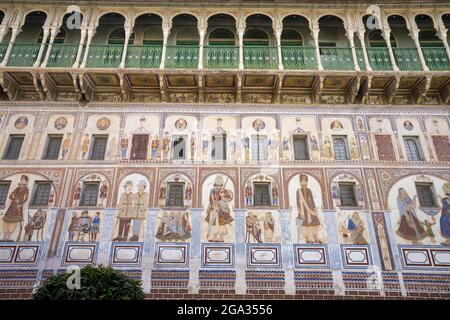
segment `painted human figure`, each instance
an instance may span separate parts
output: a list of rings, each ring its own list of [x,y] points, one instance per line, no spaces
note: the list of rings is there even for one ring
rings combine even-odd
[[[70,147],[71,141],[71,133],[67,133],[66,136],[63,141],[61,147],[61,155],[62,159],[65,159],[67,154]]]
[[[271,192],[272,194],[272,205],[274,206],[278,206],[279,195],[277,186],[274,184],[273,184]]]
[[[333,159],[333,154],[331,142],[328,136],[326,136],[324,140],[324,146],[325,158],[328,159]]]
[[[404,188],[399,188],[398,193],[397,201],[400,217],[398,224],[398,228],[396,232],[402,239],[408,240],[412,242],[412,244],[419,244],[419,241],[424,239],[427,235],[426,231],[422,224],[419,220],[416,213],[417,201],[417,196],[414,196],[413,201],[409,196]]]
[[[192,194],[193,192],[192,187],[190,183],[188,183],[186,187],[185,194],[186,205],[189,207],[192,203]]]
[[[92,217],[90,217],[88,212],[89,211],[86,210],[82,211],[80,216],[77,218],[76,227],[75,226],[76,231],[78,231],[77,241],[85,241],[85,235],[89,235],[92,221]]]
[[[321,224],[317,214],[317,209],[314,200],[312,192],[308,187],[308,176],[301,173],[299,177],[300,183],[300,187],[297,191],[296,199],[298,212],[297,220],[298,238],[300,243],[300,235],[303,231],[307,243],[323,243],[319,236],[320,232],[320,228]]]
[[[128,147],[129,143],[129,139],[127,133],[124,133],[124,134],[121,139],[120,144],[121,154],[121,158],[122,160],[127,158]]]
[[[264,238],[265,242],[273,242],[274,238],[275,226],[275,221],[273,216],[271,212],[269,211],[270,212],[266,212],[264,218],[263,217],[264,234]]]
[[[249,212],[246,218],[246,242],[251,242],[252,237],[257,243],[261,243],[262,242],[261,238],[262,228],[256,214]]]
[[[24,236],[24,241],[32,241],[32,238],[35,230],[37,232],[36,239],[37,240],[39,240],[39,233],[41,236],[41,241],[43,241],[43,229],[45,225],[47,218],[47,211],[42,209],[38,209],[32,217],[29,216],[28,221],[24,228],[25,233]]]
[[[3,217],[3,240],[8,241],[12,241],[11,237],[19,224],[19,232],[16,241],[20,241],[22,229],[23,222],[24,208],[25,204],[28,200],[29,196],[28,182],[29,180],[28,176],[22,175],[18,184],[18,187],[10,194],[9,198],[11,201]]]
[[[158,154],[158,149],[159,141],[157,136],[155,134],[155,136],[151,143],[151,157],[152,159],[156,159]]]
[[[141,229],[142,221],[144,221],[146,217],[148,208],[148,203],[149,195],[147,191],[146,192],[147,185],[146,181],[143,180],[138,183],[138,190],[135,195],[133,210],[132,231],[132,235],[128,241],[139,241],[139,237]]]
[[[360,245],[366,245],[367,241],[364,236],[365,227],[363,221],[360,216],[358,212],[354,212],[351,217],[347,219],[342,231],[343,238],[348,240],[346,241],[351,244]]]
[[[363,156],[363,159],[370,159],[370,153],[368,144],[367,139],[367,137],[363,135],[360,136],[361,152]]]
[[[106,181],[103,181],[102,185],[101,186],[99,191],[100,191],[99,197],[100,199],[100,204],[104,206],[106,206],[106,203],[108,195],[108,186]]]
[[[284,137],[282,143],[282,154],[283,160],[290,160],[289,145],[289,139],[288,137]]]
[[[170,143],[170,137],[169,132],[166,131],[162,140],[162,147],[163,155],[163,159],[169,159]]]
[[[84,136],[82,143],[81,149],[82,153],[82,159],[85,160],[87,159],[88,151],[89,153],[90,139],[89,134],[86,133]]]
[[[442,199],[442,206],[440,222],[440,230],[442,237],[446,240],[441,244],[448,246],[450,246],[450,182],[448,182],[443,185],[443,190],[445,194],[445,195]]]
[[[350,151],[351,159],[355,160],[359,160],[359,154],[355,139],[354,137],[351,137],[350,142]]]
[[[195,159],[195,155],[196,139],[195,132],[192,132],[191,137],[190,154],[190,158],[193,163]]]
[[[114,238],[113,241],[126,241],[129,233],[130,225],[132,220],[134,200],[135,200],[135,195],[132,193],[133,185],[132,181],[127,181],[124,186],[124,192],[121,194],[118,205],[118,218],[117,216],[119,228],[117,237]]]
[[[90,241],[97,241],[97,236],[99,232],[100,228],[101,219],[100,216],[100,212],[96,212],[96,213],[93,219],[92,220],[89,232]]]
[[[319,160],[320,158],[320,152],[317,139],[315,135],[310,135],[311,150],[312,154],[312,158],[315,160]]]
[[[224,242],[224,238],[229,232],[227,228],[234,220],[231,216],[231,209],[229,205],[233,198],[233,193],[226,188],[223,177],[221,176],[216,176],[213,187],[210,192],[209,199],[209,204],[206,213],[206,217],[205,221],[208,222],[208,226],[207,239],[211,242]]]
[[[80,199],[81,193],[81,184],[79,183],[76,188],[74,192],[73,201],[73,205],[76,206],[78,205]]]
[[[165,205],[166,197],[166,189],[165,185],[163,185],[160,187],[159,194],[159,204],[160,206],[164,206]]]
[[[68,240],[70,241],[74,241],[75,238],[76,226],[78,220],[78,216],[77,212],[74,211],[72,214],[71,220],[69,225],[68,228]]]
[[[204,136],[202,142],[202,162],[206,162],[208,159],[208,150],[209,144],[208,137],[206,136]]]
[[[251,183],[248,183],[245,188],[244,193],[246,204],[247,206],[251,206],[253,201],[253,195]]]

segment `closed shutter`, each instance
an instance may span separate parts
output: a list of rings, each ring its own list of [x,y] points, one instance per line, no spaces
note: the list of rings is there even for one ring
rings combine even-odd
[[[109,138],[105,135],[95,135],[93,136],[92,149],[90,159],[91,160],[104,160],[106,150],[107,142],[107,138]]]
[[[375,135],[375,139],[378,152],[378,156],[379,160],[384,161],[394,161],[396,160],[395,156],[394,147],[393,149],[392,139],[390,135]]]
[[[259,135],[257,135],[252,137],[252,159],[260,161],[261,160],[267,160],[268,158],[268,151],[267,136]]]
[[[32,205],[40,206],[44,206],[48,205],[48,202],[51,190],[51,182],[36,182],[34,195],[32,203]]]
[[[270,183],[254,183],[254,205],[257,206],[270,206],[271,204],[270,194],[269,190],[270,186]]]
[[[0,206],[4,206],[6,203],[7,197],[9,190],[11,182],[9,181],[1,181],[0,184]]]
[[[11,135],[7,150],[4,156],[4,159],[9,160],[17,160],[19,157],[20,153],[24,140],[25,135]]]
[[[439,161],[450,161],[450,144],[449,137],[447,136],[432,136],[432,139],[435,150]]]
[[[97,206],[98,195],[99,189],[99,182],[85,182],[83,186],[83,188],[80,200],[80,206]]]
[[[340,198],[340,202],[341,206],[346,207],[356,207],[357,205],[355,196],[354,185],[353,183],[339,183]]]
[[[307,141],[305,136],[295,136],[293,137],[294,151],[294,156],[295,160],[307,160],[309,159],[308,154]]]
[[[49,136],[48,139],[46,151],[44,159],[47,160],[57,160],[59,156],[60,149],[62,141],[62,135],[57,135],[55,136]]]
[[[346,137],[335,137],[337,136],[333,137],[333,144],[334,150],[335,160],[348,160],[348,154],[346,141]]]
[[[184,205],[184,196],[183,198],[184,183],[169,183],[168,186],[169,191],[168,196],[166,199],[166,206],[175,207],[183,207]]]
[[[212,136],[212,143],[211,158],[214,160],[226,160],[226,134],[217,134]]]
[[[424,159],[423,158],[420,147],[420,143],[418,137],[404,137],[404,141],[407,158],[410,161],[421,161]]]
[[[139,160],[143,160],[147,159],[148,146],[149,142],[149,136],[145,134],[141,134],[137,135],[133,135],[132,142],[131,150],[130,159]]]
[[[435,207],[437,206],[435,200],[432,190],[432,185],[429,183],[416,183],[416,189],[419,201],[420,207]]]

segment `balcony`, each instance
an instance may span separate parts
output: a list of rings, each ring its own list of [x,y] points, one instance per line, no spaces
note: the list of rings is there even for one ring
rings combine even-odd
[[[299,47],[295,46],[291,47],[282,47],[282,59],[284,68],[290,70],[314,70],[318,69],[318,66],[316,56],[315,48],[311,47]]]
[[[321,61],[324,69],[327,70],[354,70],[355,67],[352,56],[351,48],[346,48],[324,47],[320,48]]]
[[[217,46],[208,46],[204,48],[204,61],[206,69],[237,69],[239,66],[239,47]]]
[[[422,66],[420,62],[419,56],[416,48],[400,48],[394,47],[396,48],[392,48],[396,63],[398,67],[402,71],[422,71]]]
[[[177,46],[167,46],[166,63],[166,67],[169,68],[192,69],[196,69],[198,66],[199,46],[194,46],[181,45]]]
[[[8,44],[5,44],[1,43],[0,46],[0,61],[3,61],[3,59],[6,53],[8,46]]]
[[[162,53],[162,46],[136,45],[129,45],[128,48],[125,63],[125,68],[159,68],[161,63]]]
[[[108,44],[110,45],[90,45],[88,57],[86,66],[92,68],[118,68],[120,64],[122,56],[123,49],[123,45],[114,45]]]
[[[12,50],[8,60],[8,66],[21,67],[32,67],[36,60],[38,56],[40,48],[40,44],[23,44],[15,43],[12,48]]]
[[[376,48],[367,48],[367,52],[369,63],[373,71],[389,71],[393,70],[391,60],[388,49],[383,47],[378,48],[374,47]]]
[[[422,50],[425,60],[425,61],[427,65],[431,71],[446,71],[450,70],[450,62],[445,48],[437,48],[423,47]]]
[[[67,68],[72,67],[75,62],[79,46],[75,44],[67,44],[69,45],[61,44],[54,44],[52,45],[47,65],[49,67],[54,67]]]
[[[277,47],[257,46],[243,47],[243,51],[244,69],[278,69]]]

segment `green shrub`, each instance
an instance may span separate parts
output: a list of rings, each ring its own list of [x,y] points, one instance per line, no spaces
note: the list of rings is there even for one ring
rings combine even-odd
[[[67,285],[67,279],[72,275],[69,273],[61,273],[47,279],[37,290],[34,295],[35,300],[140,300],[145,298],[144,293],[139,280],[133,280],[122,273],[110,267],[96,266],[85,266],[80,271],[80,289],[69,289]]]

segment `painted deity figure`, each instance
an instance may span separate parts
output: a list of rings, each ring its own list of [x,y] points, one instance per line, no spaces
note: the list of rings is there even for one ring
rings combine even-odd
[[[209,199],[209,204],[206,213],[206,222],[208,222],[207,240],[211,242],[224,242],[224,238],[229,232],[227,228],[234,220],[231,215],[231,209],[229,203],[233,198],[233,194],[231,190],[227,190],[222,176],[216,176],[213,187],[210,192]]]
[[[308,187],[308,176],[301,173],[299,177],[300,183],[300,187],[297,191],[296,199],[297,205],[298,215],[296,220],[297,226],[298,236],[298,240],[300,243],[300,236],[302,232],[304,233],[306,242],[309,243],[322,243],[319,234],[321,224],[317,214],[317,209],[314,200],[312,192]]]
[[[16,241],[20,241],[22,229],[24,218],[24,204],[28,201],[29,195],[28,183],[29,179],[27,175],[22,175],[18,184],[18,187],[10,194],[9,198],[11,201],[3,217],[3,241],[12,241],[11,237],[19,224],[19,232]]]
[[[442,206],[440,222],[440,230],[442,237],[446,239],[445,240],[442,244],[448,246],[450,246],[450,182],[444,183],[443,190],[445,194],[445,195],[442,199]]]
[[[121,194],[118,205],[118,213],[116,226],[118,222],[118,228],[119,228],[117,237],[114,238],[113,241],[126,241],[128,236],[131,223],[133,215],[133,208],[134,204],[135,196],[132,192],[133,186],[133,181],[127,181],[124,186],[124,192]]]
[[[138,183],[138,189],[134,197],[133,211],[132,222],[132,235],[128,241],[139,241],[139,237],[141,229],[142,221],[146,220],[146,216],[148,208],[148,201],[149,195],[147,191],[146,192],[147,185],[146,181],[143,180]]]
[[[417,201],[417,196],[414,196],[413,201],[409,196],[404,188],[399,188],[398,193],[397,202],[400,215],[400,219],[398,224],[398,228],[396,232],[402,239],[408,240],[412,242],[412,244],[419,244],[419,241],[424,239],[427,235],[426,230],[423,225],[419,220],[416,213]]]
[[[354,212],[351,217],[347,219],[342,231],[342,235],[346,242],[357,245],[365,245],[368,243],[364,236],[365,227],[363,221],[360,216],[358,212]]]

